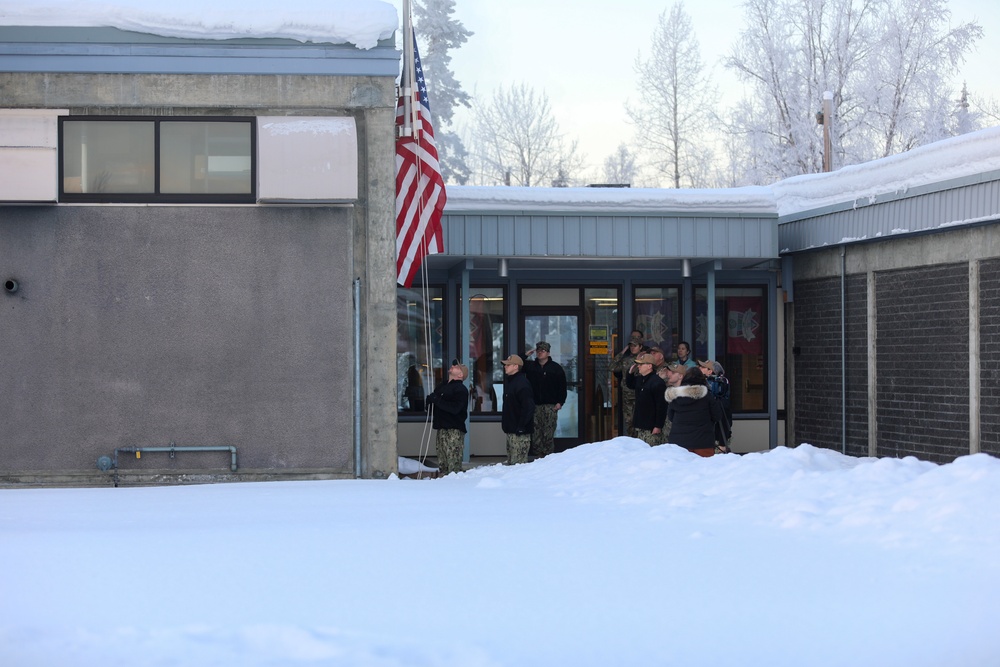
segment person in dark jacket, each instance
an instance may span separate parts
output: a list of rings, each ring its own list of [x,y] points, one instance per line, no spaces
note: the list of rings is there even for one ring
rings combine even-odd
[[[447,380],[426,397],[426,402],[433,407],[433,428],[437,430],[436,437],[436,447],[439,471],[443,474],[463,471],[464,440],[469,402],[469,391],[465,384],[468,374],[468,368],[456,361],[449,369]]]
[[[503,361],[505,376],[501,422],[502,429],[506,435],[507,465],[527,462],[531,439],[535,408],[532,388],[522,370],[524,363],[519,355],[511,355]]]
[[[667,415],[667,405],[664,398],[666,387],[664,382],[654,371],[656,360],[652,354],[642,353],[636,359],[637,374],[629,373],[626,380],[635,393],[635,403],[633,415],[633,424],[637,437],[651,446],[662,444],[662,432]]]
[[[633,331],[627,346],[613,359],[610,369],[619,382],[621,394],[622,419],[619,434],[635,437],[633,425],[633,418],[635,399],[634,390],[628,387],[626,374],[634,367],[636,357],[645,351],[641,332]]]
[[[684,447],[701,456],[709,457],[715,453],[715,435],[716,423],[725,419],[720,403],[708,390],[706,379],[701,370],[696,367],[687,370],[680,386],[667,388],[665,398],[668,405],[668,417],[672,423],[670,434],[670,442]]]
[[[551,358],[551,345],[545,341],[539,341],[534,350],[528,351],[526,355],[536,354],[536,360],[526,360],[523,371],[532,387],[535,406],[534,422],[529,455],[540,458],[552,453],[554,449],[554,435],[556,430],[559,411],[567,399],[567,382],[565,372],[562,366]]]
[[[729,453],[732,439],[732,427],[733,421],[730,394],[730,384],[722,366],[719,362],[711,360],[698,361],[699,368],[706,377],[706,383],[710,394],[717,398],[723,410],[726,419],[720,423],[720,427],[717,431],[718,442],[716,448],[716,453]]]

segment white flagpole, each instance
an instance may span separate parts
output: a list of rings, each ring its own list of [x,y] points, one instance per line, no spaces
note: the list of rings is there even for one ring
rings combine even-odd
[[[400,85],[404,103],[404,120],[402,130],[402,136],[410,137],[414,134],[413,115],[413,89],[415,77],[415,73],[412,18],[410,4],[410,0],[403,0],[402,8],[403,16],[403,49],[402,60],[403,64]]]

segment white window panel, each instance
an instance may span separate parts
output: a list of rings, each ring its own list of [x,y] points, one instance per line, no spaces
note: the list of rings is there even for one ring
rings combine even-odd
[[[0,201],[15,202],[56,202],[58,194],[58,130],[57,117],[69,113],[65,110],[0,109]]]
[[[355,120],[351,117],[258,117],[258,199],[263,202],[352,202],[358,198],[358,152]]]

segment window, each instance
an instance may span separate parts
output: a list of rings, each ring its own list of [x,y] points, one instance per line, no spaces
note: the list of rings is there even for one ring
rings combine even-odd
[[[505,337],[505,323],[504,319],[505,305],[504,291],[503,287],[480,287],[470,286],[471,296],[469,302],[470,332],[469,351],[472,400],[471,414],[478,415],[499,414],[504,374],[501,362],[506,356],[503,352]]]
[[[178,119],[65,117],[60,120],[60,197],[61,201],[114,202],[174,202],[251,203],[255,201],[254,120],[249,118],[206,119],[202,118]]]
[[[721,363],[730,382],[732,407],[734,412],[762,412],[766,410],[767,385],[767,337],[765,305],[765,287],[717,287],[715,291],[715,315],[716,319],[715,352],[708,354],[707,315],[707,288],[700,287],[695,290],[696,339],[694,343],[694,354],[699,359],[711,358]]]
[[[426,291],[427,296],[425,301],[425,290],[397,288],[397,408],[400,413],[425,416],[425,395],[441,382],[444,375],[442,335],[444,329],[442,287],[428,287]]]
[[[627,326],[623,336],[626,342],[632,328],[642,331],[646,345],[659,347],[663,351],[665,359],[671,359],[679,341],[680,306],[679,287],[637,287],[635,291],[633,310],[635,321],[632,326]]]

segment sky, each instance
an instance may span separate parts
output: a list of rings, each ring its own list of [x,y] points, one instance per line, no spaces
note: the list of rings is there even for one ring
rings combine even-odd
[[[625,101],[639,99],[633,67],[640,50],[646,56],[659,15],[672,6],[672,0],[629,0],[626,5],[605,0],[505,0],[501,3],[478,0],[455,0],[454,18],[475,34],[460,49],[453,51],[452,69],[465,91],[488,97],[498,86],[525,83],[548,94],[556,118],[567,137],[576,138],[597,175],[600,164],[623,142],[631,142],[633,131],[624,110]],[[737,0],[691,0],[684,3],[701,46],[703,60],[726,99],[739,99],[743,86],[719,64],[729,52],[742,27],[742,3]],[[1000,98],[1000,85],[995,77],[996,63],[1000,62],[1000,3],[983,0],[949,0],[954,24],[976,19],[985,31],[965,71],[970,90]],[[465,113],[456,116],[456,125],[468,121]],[[402,0],[391,0],[399,8]]]
[[[648,54],[651,37],[659,16],[673,4],[668,0],[629,0],[625,11],[620,4],[601,0],[505,0],[501,2],[455,0],[455,18],[474,34],[465,45],[451,53],[453,71],[466,92],[488,98],[499,85],[526,84],[548,95],[554,115],[568,140],[576,139],[596,179],[605,158],[621,143],[631,141],[633,129],[623,111],[626,100],[637,100],[637,83],[632,69],[638,53]],[[57,25],[84,25],[93,20],[111,20],[124,27],[141,25],[166,34],[197,37],[282,36],[305,40],[343,37],[365,47],[373,46],[389,25],[401,20],[402,0],[291,0],[277,13],[271,0],[175,0],[167,4],[154,0],[109,0],[99,3],[81,3],[75,0],[4,0],[0,8],[0,25],[16,23],[17,16],[41,17]],[[703,60],[725,99],[739,99],[742,85],[720,65],[740,32],[742,9],[740,0],[701,0],[684,3],[701,46]],[[981,0],[949,0],[954,24],[977,19],[985,33],[965,66],[964,77],[973,93],[1000,99],[1000,85],[995,76],[996,63],[1000,61],[1000,3]],[[470,119],[467,111],[456,112],[456,128],[461,132]]]
[[[519,466],[490,465],[436,479],[341,480],[131,488],[0,489],[0,663],[7,667],[201,666],[500,667],[600,666],[931,667],[996,667],[1000,654],[996,615],[1000,589],[1000,459],[977,453],[943,466],[910,458],[853,458],[807,445],[761,453],[701,458],[671,444],[653,448],[624,437],[576,448]]]

